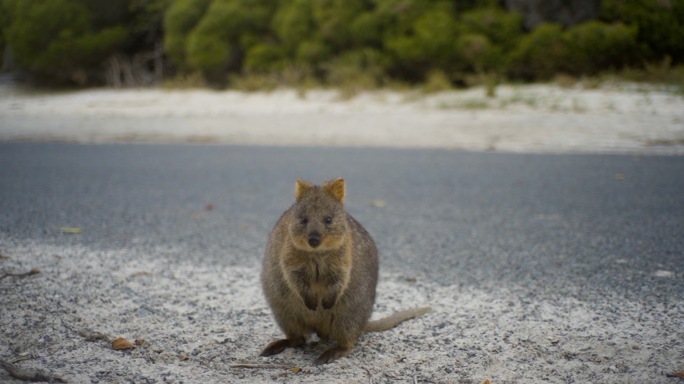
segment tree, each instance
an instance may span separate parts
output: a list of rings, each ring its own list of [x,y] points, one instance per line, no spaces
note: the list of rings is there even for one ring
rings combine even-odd
[[[187,57],[187,52],[188,36],[204,15],[212,0],[175,0],[165,13],[163,23],[165,32],[164,41],[164,49],[170,60],[182,69],[188,68]]]
[[[170,57],[185,69],[201,71],[210,82],[218,84],[225,83],[227,73],[241,71],[245,54],[253,46],[262,42],[262,36],[269,34],[270,21],[277,3],[267,0],[203,0],[199,1],[179,0],[171,6],[165,20],[167,31],[165,46]]]
[[[625,23],[637,27],[638,31],[637,39],[648,48],[645,59],[660,60],[667,56],[671,57],[675,63],[684,63],[684,49],[682,49],[684,40],[684,0],[655,1],[651,0],[603,0],[603,16],[606,20]]]
[[[440,69],[448,71],[459,62],[456,43],[458,35],[457,23],[451,3],[443,1],[410,1],[382,0],[377,9],[381,16],[384,34],[383,44],[388,53],[393,58],[392,72],[411,81],[421,81],[431,69]]]
[[[129,34],[123,26],[115,26],[96,29],[93,22],[93,15],[88,8],[76,1],[64,0],[35,0],[30,2],[21,0],[5,0],[5,5],[10,25],[4,30],[10,42],[17,66],[26,70],[34,76],[54,82],[84,84],[89,82],[91,76],[96,76],[92,69],[99,64],[114,50],[123,46]]]

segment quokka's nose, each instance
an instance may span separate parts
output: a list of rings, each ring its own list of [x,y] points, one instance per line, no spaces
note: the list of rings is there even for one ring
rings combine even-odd
[[[321,236],[318,234],[313,233],[315,234],[310,234],[308,237],[308,244],[313,248],[314,248],[318,247],[321,243]]]

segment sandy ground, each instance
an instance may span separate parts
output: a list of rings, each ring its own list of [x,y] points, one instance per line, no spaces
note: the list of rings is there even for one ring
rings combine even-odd
[[[318,343],[268,359],[257,356],[260,349],[279,335],[256,282],[260,266],[206,269],[190,264],[161,263],[165,254],[179,252],[171,248],[104,250],[75,247],[69,249],[1,237],[0,309],[1,359],[26,359],[15,364],[75,383],[216,383],[241,382],[412,383],[481,383],[487,379],[494,383],[680,383],[664,374],[684,368],[684,299],[673,297],[669,304],[617,301],[608,294],[591,302],[514,288],[493,291],[433,284],[420,278],[382,273],[375,317],[409,306],[432,305],[435,311],[382,334],[364,334],[350,356],[328,366],[314,367],[311,362],[326,346]],[[665,90],[623,85],[592,90],[564,89],[551,86],[501,87],[496,99],[485,98],[481,89],[424,96],[414,93],[372,92],[345,101],[332,91],[311,91],[302,96],[293,91],[247,94],[232,92],[141,90],[96,90],[45,95],[6,87],[0,91],[0,140],[43,140],[93,142],[122,141],[308,145],[345,145],[452,148],[531,152],[607,152],[684,154],[684,98]],[[138,342],[136,349],[119,351],[110,347],[117,336]],[[682,278],[669,271],[657,271],[650,279]],[[4,371],[0,369],[0,382],[19,383]],[[233,364],[270,364],[260,368],[238,368]],[[39,273],[25,276],[3,275],[24,273],[35,268]]]
[[[17,272],[38,268],[40,274],[22,277],[12,276],[0,282],[4,342],[0,355],[29,358],[17,364],[75,383],[218,383],[239,382],[414,383],[480,383],[487,379],[494,383],[677,383],[679,379],[665,376],[681,367],[684,320],[684,303],[680,298],[667,305],[616,300],[609,295],[591,303],[565,297],[547,296],[522,289],[490,291],[436,285],[414,277],[382,274],[375,317],[411,306],[430,304],[435,311],[382,334],[365,334],[349,356],[327,366],[312,366],[312,361],[326,347],[317,343],[270,358],[257,357],[259,350],[279,335],[256,282],[259,267],[204,269],[190,264],[171,265],[153,260],[176,250],[160,248],[148,255],[135,250],[103,251],[84,248],[72,249],[70,257],[65,257],[63,248],[35,245],[4,246],[3,270]],[[112,350],[112,340],[122,337],[139,344],[134,350]],[[258,368],[238,368],[234,364],[267,364]],[[16,382],[0,369],[0,382]],[[662,270],[660,278],[673,278]]]
[[[93,90],[49,94],[27,91],[9,86],[0,87],[0,140],[43,140],[89,142],[183,142],[284,145],[333,145],[449,148],[527,152],[601,152],[684,154],[684,97],[667,88],[629,84],[614,84],[595,89],[566,88],[550,85],[498,87],[496,98],[487,98],[481,88],[426,95],[419,92],[368,91],[345,101],[336,91],[314,90],[302,93],[292,90],[282,90],[266,93],[217,92],[206,90],[181,91],[161,90]]]

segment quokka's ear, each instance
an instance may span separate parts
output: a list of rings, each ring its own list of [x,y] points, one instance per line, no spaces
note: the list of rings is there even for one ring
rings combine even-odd
[[[295,199],[298,201],[304,193],[313,188],[313,184],[310,182],[306,181],[302,179],[297,179],[297,180],[295,184]]]
[[[334,196],[339,202],[344,202],[345,195],[346,191],[345,182],[341,177],[336,179],[327,181],[323,184],[323,188]]]

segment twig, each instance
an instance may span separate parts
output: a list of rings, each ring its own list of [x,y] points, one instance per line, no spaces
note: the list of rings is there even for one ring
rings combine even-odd
[[[14,364],[15,364],[21,361],[35,359],[35,356],[31,356],[31,354],[30,353],[26,353],[18,356],[11,360],[7,360],[7,363]]]
[[[66,381],[60,377],[48,375],[36,370],[28,369],[23,369],[3,360],[0,360],[0,366],[4,369],[14,378],[22,381],[37,382],[57,382],[66,383]]]
[[[369,368],[365,367],[367,366],[362,366],[362,368],[366,371],[369,376],[369,384],[373,384],[374,383],[374,379],[372,373]]]
[[[33,275],[38,274],[40,273],[40,269],[34,268],[30,270],[30,271],[22,273],[4,273],[1,277],[0,275],[0,280],[4,279],[6,277],[11,277],[9,276],[18,277],[25,277]]]
[[[35,357],[29,354],[20,354],[19,356],[13,359],[7,361],[7,363],[14,364],[15,364],[22,361],[29,360],[35,358]]]
[[[289,369],[293,367],[291,365],[279,364],[259,364],[243,363],[239,363],[237,364],[230,364],[229,367],[232,368],[238,368],[261,369]]]

